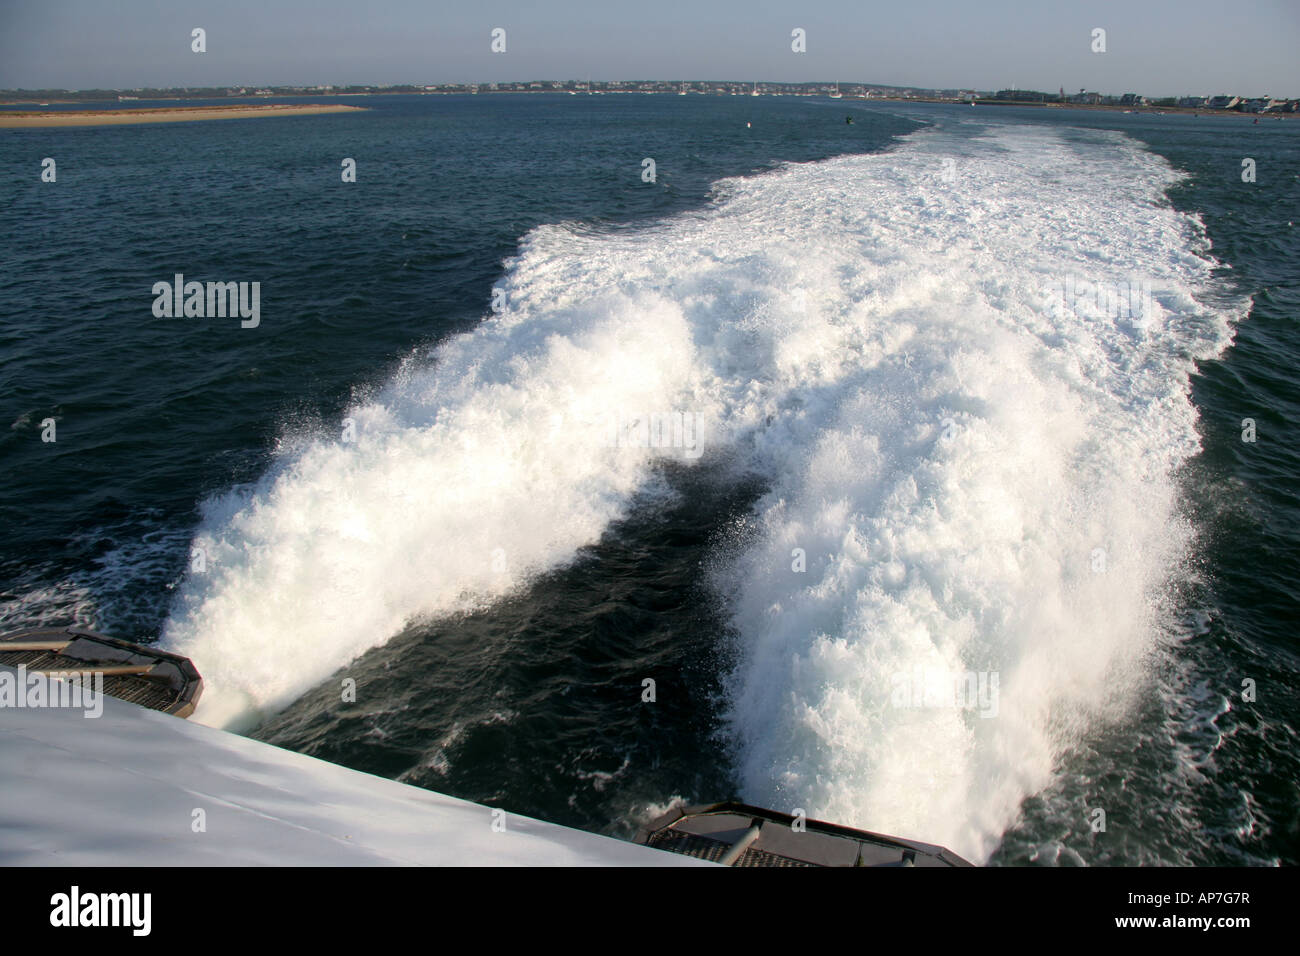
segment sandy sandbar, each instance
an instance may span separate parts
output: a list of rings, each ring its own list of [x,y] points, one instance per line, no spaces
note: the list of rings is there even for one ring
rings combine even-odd
[[[177,122],[220,119],[239,119],[271,116],[304,115],[364,111],[362,107],[333,104],[309,105],[279,104],[259,104],[246,106],[210,106],[34,112],[0,110],[0,128],[72,127],[148,123]]]

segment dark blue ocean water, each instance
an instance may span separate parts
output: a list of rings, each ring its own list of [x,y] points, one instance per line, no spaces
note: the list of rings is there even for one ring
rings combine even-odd
[[[1090,160],[1118,139],[1186,174],[1162,202],[1203,222],[1216,268],[1201,301],[1228,314],[1248,303],[1233,344],[1187,379],[1202,450],[1178,467],[1179,512],[1194,530],[1194,545],[1171,582],[1171,615],[1186,627],[1154,663],[1120,719],[1094,725],[1055,753],[1051,782],[1030,787],[990,859],[1000,862],[1255,864],[1300,861],[1300,670],[1295,633],[1300,614],[1300,238],[1300,139],[1295,121],[980,108],[977,129],[961,108],[851,104],[783,98],[501,96],[348,98],[370,112],[346,115],[0,133],[0,424],[0,625],[78,621],[127,639],[156,640],[177,617],[193,623],[186,573],[196,532],[220,528],[251,551],[271,545],[222,521],[223,494],[245,488],[266,512],[297,507],[258,479],[310,470],[312,447],[333,447],[341,419],[369,403],[390,407],[435,347],[491,321],[492,288],[528,278],[522,322],[566,308],[612,251],[692,229],[682,254],[697,254],[719,235],[718,260],[742,261],[746,223],[728,219],[726,198],[798,164],[884,151],[902,156],[916,131],[1038,130]],[[259,738],[345,765],[561,823],[620,835],[674,797],[698,802],[754,793],[727,726],[731,674],[745,656],[745,637],[709,570],[747,539],[737,533],[774,483],[770,472],[707,456],[698,465],[660,460],[649,471],[668,494],[634,495],[594,540],[522,577],[509,591],[366,638],[356,660],[330,658],[291,615],[266,612],[256,640],[344,670],[364,690],[357,703],[341,701],[335,679],[297,689],[251,732]],[[261,326],[242,330],[237,319],[155,319],[151,286],[178,273],[197,280],[261,281]],[[347,542],[304,532],[294,594],[329,602],[338,580],[313,572],[310,558]],[[893,197],[872,183],[877,208],[857,230],[867,257],[891,206],[910,202],[905,183]],[[215,644],[195,659],[204,673],[250,651]],[[534,501],[541,522],[565,526],[561,495]],[[1063,172],[1061,223],[1086,206]],[[479,381],[505,381],[542,340]],[[654,674],[660,701],[641,705],[641,680]],[[452,497],[455,487],[419,485],[401,493]],[[265,609],[282,593],[276,580],[248,606]],[[488,481],[496,464],[487,460],[457,481]],[[1088,810],[1107,808],[1108,830],[1091,832]],[[58,183],[39,181],[45,156],[57,159]],[[340,182],[342,158],[356,158],[358,182]],[[1135,172],[1123,160],[1107,174],[1122,186]],[[1256,160],[1257,181],[1241,182],[1242,157]],[[1242,442],[1242,418],[1256,421],[1258,441]],[[656,182],[641,179],[643,158],[656,160]],[[45,420],[56,422],[57,442],[41,441]],[[797,179],[780,196],[799,209]],[[891,821],[840,820],[887,831]],[[1240,699],[1245,679],[1256,684],[1255,701]],[[387,507],[363,496],[354,512]]]

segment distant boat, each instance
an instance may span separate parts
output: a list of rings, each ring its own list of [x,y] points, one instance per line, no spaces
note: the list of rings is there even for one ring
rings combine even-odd
[[[838,81],[835,84],[835,90],[831,95],[830,93],[830,98],[835,99],[843,98],[838,86]]]
[[[761,95],[758,90],[756,82],[752,91],[750,95],[755,97]]]
[[[683,96],[687,95],[686,85],[683,81],[678,95]]]

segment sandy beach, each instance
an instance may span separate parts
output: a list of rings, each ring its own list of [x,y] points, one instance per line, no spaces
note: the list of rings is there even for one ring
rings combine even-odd
[[[0,111],[0,128],[86,127],[90,126],[250,118],[271,116],[304,115],[365,111],[362,107],[332,104],[314,105],[261,104],[249,106],[214,106],[65,111]]]

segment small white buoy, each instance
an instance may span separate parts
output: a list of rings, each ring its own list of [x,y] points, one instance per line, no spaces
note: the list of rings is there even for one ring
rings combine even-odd
[[[746,123],[747,128],[751,128],[751,123],[749,122]]]

